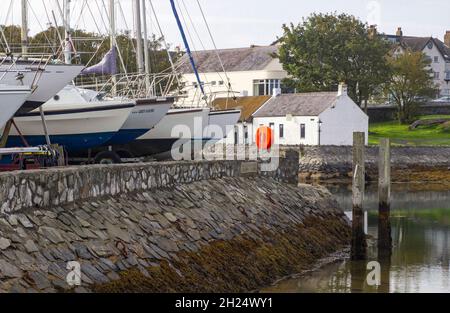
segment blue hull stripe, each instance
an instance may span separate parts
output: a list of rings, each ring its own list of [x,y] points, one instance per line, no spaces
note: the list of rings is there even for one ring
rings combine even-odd
[[[96,147],[101,146],[112,138],[116,133],[114,132],[106,132],[102,133],[73,134],[67,135],[51,135],[50,139],[53,144],[58,144],[64,147],[68,153],[75,151],[85,150]],[[40,135],[34,136],[24,136],[29,145],[32,146],[45,145],[46,143],[45,136]],[[7,147],[23,147],[24,145],[20,137],[21,136],[9,136],[7,143]]]
[[[105,146],[122,145],[129,143],[148,132],[151,129],[134,129],[130,130],[121,130],[114,135],[111,139],[104,144]]]

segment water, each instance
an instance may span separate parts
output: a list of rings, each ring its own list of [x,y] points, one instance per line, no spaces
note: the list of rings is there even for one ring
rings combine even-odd
[[[369,286],[366,279],[369,272],[366,268],[367,262],[377,260],[377,252],[375,240],[369,240],[368,261],[360,262],[353,262],[347,259],[327,265],[318,270],[305,275],[300,278],[285,280],[262,291],[295,293],[310,292],[339,292],[343,293],[354,292],[408,292],[450,292],[450,198],[450,190],[438,191],[419,191],[414,187],[414,191],[396,187],[393,192],[392,210],[391,215],[392,235],[394,247],[391,260],[380,259],[381,269],[381,286]],[[368,234],[376,239],[377,233],[377,195],[376,190],[368,190],[365,207],[368,211]],[[333,192],[344,209],[351,210],[351,191],[344,189],[334,189]]]

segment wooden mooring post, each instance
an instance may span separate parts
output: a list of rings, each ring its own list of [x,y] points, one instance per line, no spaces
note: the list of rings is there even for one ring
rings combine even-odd
[[[381,256],[391,256],[392,244],[390,217],[390,206],[391,184],[391,164],[390,139],[380,139],[379,156],[379,166],[378,173],[379,171],[378,190],[379,205],[378,226],[378,254]]]
[[[361,132],[355,132],[353,135],[353,172],[352,195],[353,212],[352,215],[352,235],[351,254],[352,260],[361,260],[366,259],[366,251],[367,247],[366,238],[364,231],[364,218],[363,205],[365,189],[365,133]]]

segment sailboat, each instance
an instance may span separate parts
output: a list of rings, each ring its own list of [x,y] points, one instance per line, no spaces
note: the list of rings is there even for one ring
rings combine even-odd
[[[156,127],[127,145],[135,156],[141,156],[168,157],[167,153],[179,148],[190,141],[204,141],[203,130],[208,126],[210,109],[208,108],[188,108],[184,109],[171,109]]]
[[[133,100],[104,100],[97,97],[91,98],[92,94],[85,90],[79,90],[74,86],[67,86],[53,98],[42,106],[45,117],[45,124],[51,142],[63,146],[69,154],[73,152],[82,151],[105,144],[117,134],[127,120],[136,104]],[[47,140],[40,113],[37,109],[33,111],[16,115],[15,122],[20,132],[16,129],[12,129],[7,143],[8,147],[19,147],[27,144],[33,146],[46,144]]]

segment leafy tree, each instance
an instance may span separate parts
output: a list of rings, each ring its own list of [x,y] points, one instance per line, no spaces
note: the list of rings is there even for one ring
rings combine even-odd
[[[318,91],[332,91],[337,89],[337,85],[341,82],[347,82],[350,97],[360,106],[364,101],[367,108],[367,101],[378,91],[388,75],[389,69],[386,60],[386,56],[390,49],[390,44],[379,36],[375,35],[374,30],[353,16],[345,14],[313,14],[298,25],[283,26],[284,34],[280,40],[281,44],[278,56],[284,68],[290,76],[284,82],[287,87],[305,92]]]
[[[432,96],[436,89],[431,75],[432,71],[430,67],[431,61],[423,52],[414,52],[407,50],[403,54],[391,56],[387,59],[392,70],[392,75],[386,86],[386,90],[389,95],[394,101],[397,107],[397,115],[399,123],[407,123],[412,122],[417,112],[417,107],[422,101],[421,99]]]

